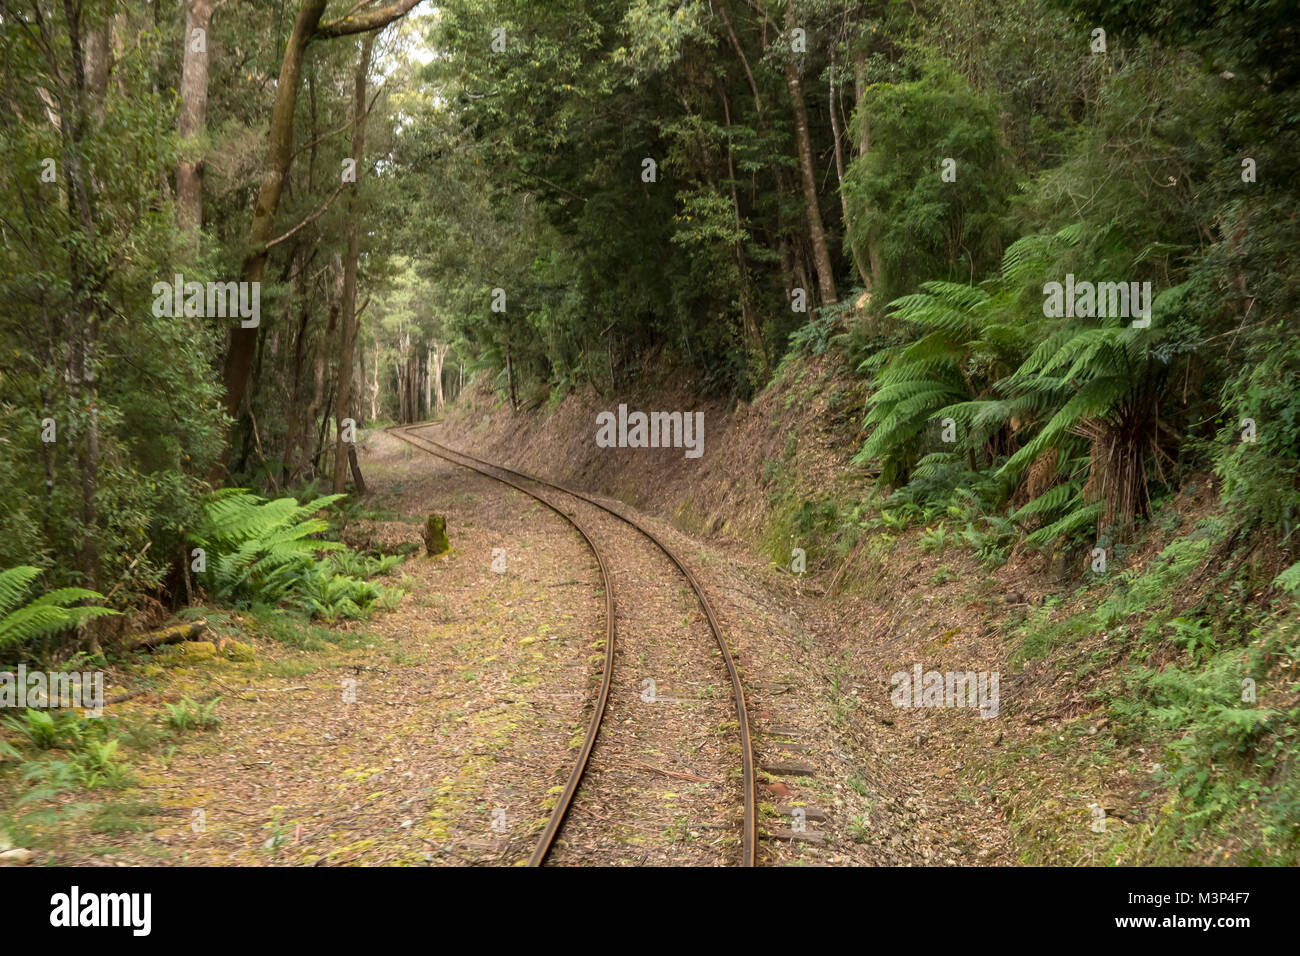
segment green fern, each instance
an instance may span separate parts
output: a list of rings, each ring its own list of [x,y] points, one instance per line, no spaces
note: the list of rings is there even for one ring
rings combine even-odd
[[[164,704],[167,712],[166,723],[178,732],[186,732],[197,729],[204,730],[215,728],[221,724],[221,718],[215,714],[216,706],[222,698],[218,696],[204,704],[197,703],[185,696],[178,704]]]
[[[1273,582],[1274,586],[1290,593],[1295,593],[1300,590],[1300,562],[1297,562],[1286,569],[1277,576]]]
[[[194,541],[209,555],[210,590],[219,597],[241,602],[262,601],[273,605],[284,599],[293,588],[302,569],[311,566],[320,552],[342,550],[343,544],[313,537],[329,528],[328,522],[313,516],[339,499],[341,495],[322,496],[302,504],[290,497],[267,501],[242,489],[226,489],[215,493],[204,507],[205,522],[193,535]]]
[[[1088,504],[1083,504],[1071,510],[1060,519],[1038,530],[1027,536],[1026,543],[1033,545],[1044,545],[1082,530],[1096,523],[1102,512],[1102,505],[1099,501]]]
[[[1004,252],[1001,273],[1003,282],[1009,287],[1020,288],[1041,276],[1049,264],[1061,251],[1063,247],[1077,246],[1083,235],[1083,223],[1074,223],[1063,228],[1053,235],[1038,234],[1026,236],[1013,242]]]
[[[31,744],[40,749],[47,750],[59,746],[63,741],[67,722],[59,720],[57,715],[47,711],[28,708],[21,717],[5,717],[4,722],[7,727],[25,737]]]
[[[296,590],[302,607],[314,616],[332,622],[341,619],[359,619],[383,596],[382,590],[374,585],[351,576],[331,573],[327,570],[317,567],[304,573]]]
[[[93,590],[71,587],[52,590],[19,607],[31,584],[41,573],[39,568],[28,566],[20,566],[0,572],[0,649],[25,643],[37,638],[77,627],[93,619],[120,613],[101,606],[67,606],[75,602],[85,600],[102,600],[102,595]]]
[[[330,556],[328,564],[336,573],[359,578],[369,578],[385,574],[403,561],[402,556],[381,554],[372,557],[356,551],[342,550]]]
[[[931,469],[942,460],[927,458],[926,453],[945,455],[958,451],[979,451],[991,435],[1003,428],[1017,407],[1013,400],[1002,400],[995,406],[983,405],[998,378],[1017,366],[1023,357],[1028,334],[1023,322],[1009,321],[1010,296],[996,282],[983,288],[950,282],[925,282],[918,293],[899,298],[889,305],[893,316],[922,329],[919,339],[887,351],[874,379],[876,386],[864,424],[872,430],[854,462],[880,461],[883,482],[894,485],[909,475],[918,458],[929,460]],[[948,416],[963,424],[957,447],[928,447],[924,439],[931,422]],[[881,359],[863,363],[863,372],[880,365]]]
[[[1160,349],[1161,326],[1135,330],[1124,317],[1049,319],[1041,315],[1040,282],[1059,270],[1069,248],[1081,244],[1085,228],[1077,222],[1053,234],[1025,236],[1005,249],[1000,276],[978,287],[949,282],[925,282],[918,293],[899,298],[889,305],[894,318],[920,328],[919,337],[861,366],[875,371],[875,389],[864,424],[872,430],[854,462],[880,461],[882,483],[897,484],[901,479],[934,481],[966,457],[972,470],[1002,461],[996,475],[1012,483],[1041,455],[1055,452],[1059,461],[1085,461],[1098,471],[1084,484],[1075,474],[1017,512],[1014,520],[1043,523],[1028,539],[1039,544],[1080,531],[1094,518],[1100,534],[1108,529],[1120,533],[1149,505],[1148,471],[1158,471],[1163,453],[1159,410],[1168,370],[1167,357]],[[1175,317],[1185,298],[1184,286],[1163,291],[1151,305],[1156,318]],[[958,440],[940,446],[926,433],[933,422],[952,419]]]
[[[917,340],[865,361],[860,371],[876,371],[876,390],[864,424],[874,429],[854,461],[880,460],[884,482],[893,483],[906,476],[915,458],[920,456],[923,435],[930,421],[952,418],[960,427],[957,446],[936,453],[968,452],[990,459],[1004,444],[1011,419],[1029,420],[1038,412],[1036,397],[1004,385],[1011,372],[1024,364],[1029,344],[1042,320],[1026,321],[1019,299],[1031,280],[1040,277],[1063,248],[1079,243],[1083,228],[1073,225],[1053,235],[1030,235],[1011,244],[1004,253],[1000,277],[979,287],[950,282],[925,282],[918,293],[901,297],[889,305],[894,317],[925,330]],[[1041,348],[1029,354],[1045,361],[1055,353]]]
[[[1033,518],[1040,518],[1046,514],[1058,512],[1077,496],[1080,490],[1077,486],[1069,484],[1060,484],[1040,495],[1016,511],[1011,516],[1012,520],[1021,523]]]

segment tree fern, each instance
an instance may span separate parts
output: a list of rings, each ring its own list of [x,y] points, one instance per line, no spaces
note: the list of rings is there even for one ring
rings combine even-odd
[[[894,484],[918,467],[931,477],[953,466],[956,454],[966,453],[971,469],[1006,456],[997,474],[1012,480],[1047,452],[1074,459],[1086,451],[1089,471],[1087,483],[1070,482],[1020,509],[1016,519],[1045,523],[1030,536],[1039,543],[1080,530],[1092,518],[1099,520],[1098,532],[1125,529],[1149,504],[1148,469],[1158,469],[1161,455],[1159,408],[1166,381],[1168,357],[1160,346],[1162,324],[1135,330],[1124,317],[1051,319],[1042,315],[1040,295],[1042,278],[1060,271],[1063,254],[1083,241],[1084,226],[1074,223],[1054,233],[1022,237],[1005,249],[1000,276],[978,287],[949,282],[926,282],[919,292],[899,298],[889,305],[894,317],[921,329],[915,341],[889,351],[875,378],[876,386],[864,424],[872,430],[855,461],[880,460],[882,481]],[[956,442],[942,448],[923,441],[929,423],[945,418],[956,424]],[[1181,286],[1162,292],[1151,305],[1154,318],[1175,314],[1185,297]]]
[[[880,460],[883,482],[896,483],[905,478],[916,461],[928,451],[941,455],[957,449],[926,448],[921,440],[930,422],[952,409],[966,410],[967,404],[987,396],[998,376],[1014,367],[1022,357],[1024,330],[1003,320],[1008,297],[990,289],[950,282],[926,282],[919,293],[902,297],[889,304],[894,317],[919,327],[923,333],[911,343],[890,350],[875,378],[876,386],[864,424],[872,430],[855,461]],[[962,450],[973,450],[969,435],[963,435],[959,444]],[[927,467],[931,472],[938,458]]]
[[[1004,463],[1002,472],[1019,473],[1048,449],[1072,451],[1086,444],[1091,450],[1091,472],[1086,488],[1089,503],[1097,502],[1098,532],[1127,529],[1134,517],[1146,511],[1150,498],[1147,471],[1161,455],[1159,409],[1168,370],[1152,343],[1159,338],[1149,329],[1134,329],[1121,317],[1073,320],[1047,338],[999,388],[1025,397],[1045,421],[1034,436]],[[1178,298],[1176,290],[1166,290],[1152,305],[1158,315],[1163,305]],[[1070,530],[1081,528],[1081,511],[1072,508]],[[1033,537],[1043,541],[1049,529],[1040,529]],[[1049,526],[1065,528],[1060,520]]]

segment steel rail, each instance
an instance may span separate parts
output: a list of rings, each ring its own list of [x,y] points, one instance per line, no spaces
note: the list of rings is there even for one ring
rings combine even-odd
[[[529,859],[528,866],[541,866],[549,852],[576,793],[596,741],[611,689],[616,631],[614,589],[603,555],[585,529],[576,518],[532,491],[515,482],[491,473],[482,467],[456,460],[456,456],[474,460],[421,437],[407,435],[399,428],[389,428],[388,432],[419,449],[503,483],[533,498],[557,514],[572,526],[584,540],[597,561],[606,598],[605,607],[606,622],[605,655],[600,689],[576,763]],[[436,445],[441,451],[422,448],[422,444]]]
[[[425,437],[404,434],[432,424],[426,424],[389,430],[414,446],[429,445],[438,450],[423,449],[448,460],[458,457],[476,464],[465,466],[523,491],[559,513],[578,529],[596,555],[604,575],[604,563],[598,549],[573,517],[515,482],[484,470],[491,469],[568,494],[601,510],[636,529],[664,553],[689,582],[704,611],[707,621],[721,653],[731,681],[738,719],[741,750],[744,803],[742,842],[742,866],[756,866],[756,797],[753,750],[743,686],[734,660],[713,607],[698,580],[672,548],[641,523],[587,494],[564,485],[486,461],[448,447]],[[557,806],[530,861],[530,865],[540,865],[548,852],[576,791],[599,729],[599,717],[603,712],[612,673],[613,635],[613,596],[606,577],[607,606],[610,622],[602,696],[579,761]]]

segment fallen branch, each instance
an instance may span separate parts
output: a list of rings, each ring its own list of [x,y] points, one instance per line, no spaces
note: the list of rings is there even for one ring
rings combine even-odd
[[[121,703],[141,695],[147,692],[150,688],[141,688],[116,696],[104,702],[106,706]]]
[[[200,639],[207,629],[207,619],[175,625],[159,630],[138,635],[128,641],[125,646],[128,651],[147,649],[151,650],[165,645]]]
[[[150,688],[145,687],[115,696],[104,701],[102,706],[108,706],[124,702],[139,696],[149,691]],[[84,705],[75,705],[73,706],[51,706],[50,709],[55,710],[67,710],[78,709],[78,707],[84,707]]]

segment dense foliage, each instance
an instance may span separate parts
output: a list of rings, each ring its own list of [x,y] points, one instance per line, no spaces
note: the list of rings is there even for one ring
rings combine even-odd
[[[435,303],[453,303],[443,325],[516,405],[581,382],[616,393],[652,358],[697,376],[702,386],[746,395],[766,383],[789,342],[804,342],[820,308],[858,368],[875,379],[861,461],[879,462],[884,482],[953,489],[972,471],[997,476],[998,493],[1040,545],[1071,535],[1117,541],[1189,472],[1213,470],[1243,524],[1276,527],[1297,510],[1296,347],[1285,329],[1297,286],[1286,259],[1297,246],[1292,166],[1297,95],[1286,65],[1297,38],[1280,5],[1212,15],[1123,3],[970,0],[956,5],[836,2],[612,2],[561,5],[516,1],[445,4],[429,38],[438,55],[419,77],[438,97],[397,136],[399,193],[427,204],[407,248]],[[1150,283],[1150,323],[1128,315],[1044,314],[1046,283]],[[814,193],[801,188],[806,144]]]
[[[1277,850],[1296,827],[1294,716],[1278,701],[1247,708],[1223,699],[1238,653],[1262,680],[1277,655],[1295,657],[1288,603],[1300,580],[1291,534],[1300,517],[1299,217],[1300,31],[1291,4],[1110,0],[449,0],[406,15],[415,2],[0,0],[0,304],[0,653],[12,658],[98,650],[97,628],[144,604],[171,610],[201,594],[238,607],[286,604],[327,619],[358,616],[386,595],[363,580],[392,561],[353,557],[325,538],[316,483],[347,491],[345,424],[425,419],[479,375],[513,408],[535,407],[581,385],[614,398],[657,363],[703,392],[747,399],[771,383],[789,354],[833,352],[869,384],[858,465],[875,478],[872,501],[845,518],[823,501],[789,492],[801,526],[829,534],[923,522],[929,551],[963,544],[990,566],[1027,547],[1076,558],[1100,548],[1122,569],[1125,551],[1151,527],[1174,539],[1154,567],[1101,580],[1099,606],[1061,622],[1027,621],[1022,650],[1042,653],[1081,628],[1111,628],[1132,665],[1114,699],[1117,722],[1160,724],[1178,737],[1172,774],[1200,825],[1232,813],[1226,793],[1256,787],[1264,843]],[[185,283],[260,283],[260,321],[162,295],[178,275]],[[1212,513],[1191,530],[1162,526],[1178,496],[1212,482]],[[1230,598],[1175,599],[1187,575]],[[1089,293],[1054,310],[1051,285]],[[34,716],[27,736],[65,739]],[[99,753],[81,771],[106,774],[112,755]],[[1156,646],[1182,654],[1175,667],[1158,667]]]

